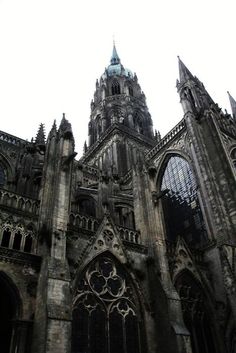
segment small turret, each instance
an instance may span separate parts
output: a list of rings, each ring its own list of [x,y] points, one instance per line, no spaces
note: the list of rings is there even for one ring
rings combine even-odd
[[[65,113],[63,113],[63,115],[58,131],[59,135],[64,137],[66,139],[73,139],[73,136],[71,124],[69,122],[65,117]]]

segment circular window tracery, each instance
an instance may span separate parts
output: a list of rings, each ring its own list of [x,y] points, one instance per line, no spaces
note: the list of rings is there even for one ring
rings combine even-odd
[[[137,298],[127,276],[122,267],[117,264],[113,259],[107,256],[97,258],[93,263],[91,263],[78,283],[76,296],[74,302],[72,333],[72,353],[80,353],[84,352],[95,353],[99,352],[104,353],[108,351],[115,353],[141,353],[140,326],[140,314],[137,305]],[[100,347],[102,341],[103,348]]]

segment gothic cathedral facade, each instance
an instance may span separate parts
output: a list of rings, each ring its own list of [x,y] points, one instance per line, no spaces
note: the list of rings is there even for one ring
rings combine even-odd
[[[114,45],[110,64],[96,84],[88,129],[88,142],[80,159],[76,159],[72,129],[64,114],[59,127],[54,123],[46,140],[43,125],[39,128],[36,138],[29,142],[1,131],[0,136],[0,353],[236,353],[236,106],[236,101],[229,95],[233,114],[224,113],[212,99],[199,79],[191,73],[180,59],[177,87],[184,114],[182,120],[163,138],[153,131],[152,119],[136,75],[122,65]]]

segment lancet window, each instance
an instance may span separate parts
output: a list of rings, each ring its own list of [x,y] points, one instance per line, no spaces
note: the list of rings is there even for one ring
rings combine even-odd
[[[118,81],[116,80],[114,80],[112,84],[112,95],[120,94],[121,93],[120,89],[120,85]]]
[[[161,190],[164,191],[163,202],[163,206],[166,230],[168,240],[175,242],[178,236],[182,236],[189,245],[193,246],[202,244],[206,239],[206,233],[205,224],[203,218],[197,193],[197,187],[195,179],[191,169],[187,161],[181,157],[177,156],[172,156],[169,160],[166,166],[162,180],[161,186]]]
[[[35,235],[32,229],[26,229],[21,225],[14,225],[11,223],[6,223],[8,224],[3,224],[0,228],[0,246],[3,247],[21,251],[30,253],[34,252]]]
[[[234,166],[236,169],[236,148],[235,148],[231,151],[230,156],[231,158]]]
[[[211,319],[212,315],[209,315],[209,309],[206,303],[207,299],[205,296],[200,284],[196,281],[190,272],[184,271],[177,279],[175,285],[180,297],[183,313],[183,317],[185,324],[187,328],[190,333],[191,344],[193,353],[212,353],[216,352],[215,345],[213,338],[213,324],[210,319]]]
[[[133,96],[133,90],[132,86],[129,86],[128,89],[130,97],[131,96]]]
[[[4,186],[6,179],[5,171],[3,167],[0,165],[0,187]]]

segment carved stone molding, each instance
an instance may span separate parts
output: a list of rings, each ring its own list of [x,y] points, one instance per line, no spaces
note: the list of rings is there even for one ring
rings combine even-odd
[[[11,249],[0,247],[0,262],[11,263],[12,263],[23,266],[26,264],[31,266],[37,270],[39,270],[41,262],[41,258],[40,256],[31,254],[25,253]]]

